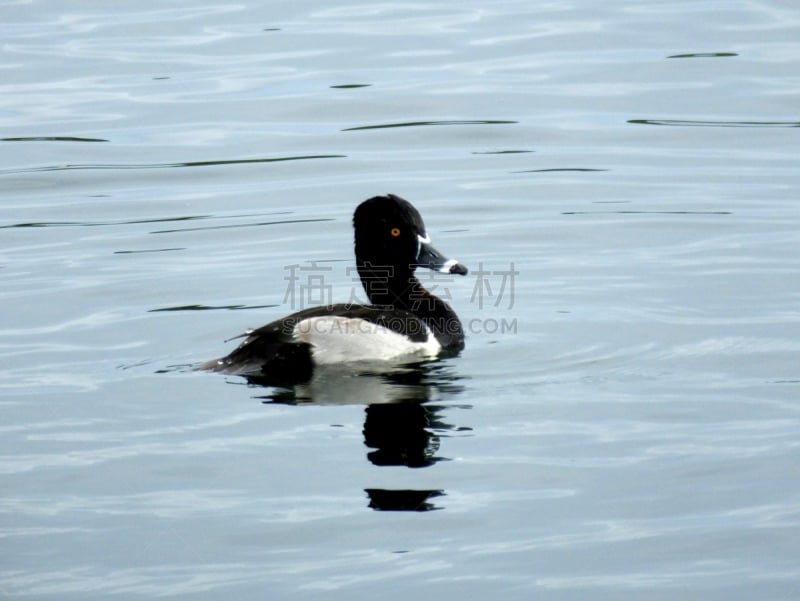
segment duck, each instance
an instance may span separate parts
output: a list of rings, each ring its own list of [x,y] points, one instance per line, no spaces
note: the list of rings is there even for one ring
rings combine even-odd
[[[354,247],[357,273],[370,304],[344,303],[316,306],[301,310],[235,337],[245,339],[229,355],[200,364],[199,369],[260,378],[267,381],[294,383],[309,381],[316,367],[359,362],[391,362],[423,360],[458,354],[464,347],[464,329],[456,313],[447,303],[424,288],[414,272],[420,267],[451,275],[467,275],[468,269],[456,260],[448,258],[434,247],[419,211],[408,201],[393,193],[369,198],[358,205],[353,215]]]

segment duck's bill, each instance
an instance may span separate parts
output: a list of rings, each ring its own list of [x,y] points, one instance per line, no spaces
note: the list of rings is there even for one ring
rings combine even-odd
[[[429,241],[420,239],[419,251],[417,258],[417,267],[425,267],[441,273],[464,275],[468,274],[468,269],[463,265],[454,259],[449,259],[432,246]]]

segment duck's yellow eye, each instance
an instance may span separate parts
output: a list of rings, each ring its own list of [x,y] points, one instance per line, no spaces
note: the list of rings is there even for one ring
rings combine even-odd
[[[395,227],[390,230],[391,237],[399,237],[401,233],[401,231],[399,228]]]

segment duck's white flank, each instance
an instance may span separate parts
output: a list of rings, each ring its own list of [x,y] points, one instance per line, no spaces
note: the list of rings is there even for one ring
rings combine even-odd
[[[431,357],[436,356],[441,350],[441,346],[430,329],[426,326],[427,338],[426,342],[413,342],[403,335],[386,328],[362,319],[331,315],[310,318],[299,321],[294,327],[293,336],[296,341],[310,344],[315,364],[331,364],[355,361],[388,360],[408,355]]]

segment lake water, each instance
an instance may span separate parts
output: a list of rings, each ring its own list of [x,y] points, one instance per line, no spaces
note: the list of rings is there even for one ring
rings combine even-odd
[[[338,4],[312,0],[285,3],[17,1],[2,3],[0,82],[0,597],[14,599],[364,599],[786,600],[800,597],[800,6],[790,0],[602,2],[399,2]],[[232,350],[231,336],[305,306],[362,294],[353,280],[351,213],[360,200],[391,191],[417,205],[437,246],[472,269],[467,278],[430,277],[428,285],[449,300],[467,327],[467,347],[460,356],[394,375],[324,373],[296,391],[250,386],[240,378],[190,371],[189,366]]]

